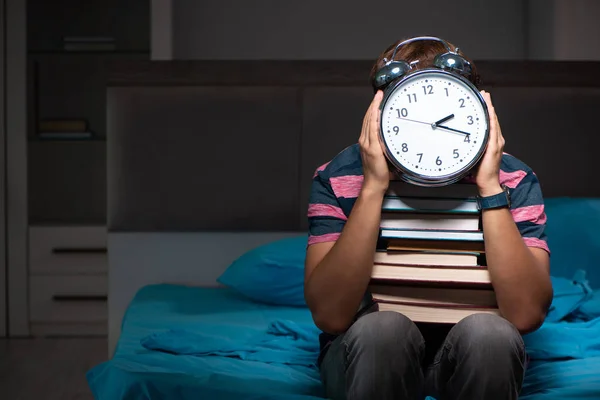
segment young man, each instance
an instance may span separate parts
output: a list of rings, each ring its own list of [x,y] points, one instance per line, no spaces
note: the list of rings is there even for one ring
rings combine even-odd
[[[528,166],[514,157],[503,153],[504,141],[490,94],[482,91],[489,110],[490,122],[490,139],[484,156],[473,176],[481,198],[503,194],[502,184],[510,188],[511,207],[482,210],[482,218],[487,262],[502,317],[480,314],[471,315],[453,326],[438,324],[416,324],[400,313],[378,311],[367,290],[371,275],[378,235],[383,197],[394,174],[389,168],[378,138],[381,92],[375,94],[365,116],[358,143],[347,148],[315,172],[309,207],[309,243],[306,254],[305,277],[305,297],[316,324],[322,331],[319,363],[327,397],[334,399],[418,399],[430,394],[439,400],[450,399],[517,399],[525,372],[526,354],[521,334],[533,331],[541,325],[552,299],[552,289],[549,271],[549,252],[544,231],[546,221],[541,190],[536,176]],[[417,68],[430,67],[435,55],[446,51],[445,46],[433,41],[417,41],[401,47],[396,58],[411,62],[418,59]],[[389,58],[398,41],[384,52],[373,67],[373,73]],[[476,71],[471,81],[477,86],[478,79]]]

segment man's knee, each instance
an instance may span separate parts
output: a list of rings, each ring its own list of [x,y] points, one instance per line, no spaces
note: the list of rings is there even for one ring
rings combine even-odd
[[[478,358],[492,362],[498,362],[503,358],[509,357],[512,358],[516,357],[523,361],[525,357],[525,347],[521,336],[517,329],[508,321],[500,316],[483,313],[478,313],[465,318],[457,324],[457,343],[454,344],[463,351],[466,351],[471,357]]]
[[[517,399],[523,380],[525,352],[522,339],[516,328],[506,320],[498,316],[480,313],[465,318],[456,324],[449,333],[443,353],[448,355],[447,361],[441,369],[434,369],[430,377],[429,383],[433,391],[444,394],[438,398],[454,397],[479,399],[492,398]]]
[[[402,314],[390,311],[381,311],[368,314],[360,318],[351,326],[346,335],[345,340],[350,347],[359,346],[362,351],[369,351],[380,352],[388,355],[393,354],[397,355],[409,353],[421,353],[424,347],[424,340],[417,326],[408,318]]]

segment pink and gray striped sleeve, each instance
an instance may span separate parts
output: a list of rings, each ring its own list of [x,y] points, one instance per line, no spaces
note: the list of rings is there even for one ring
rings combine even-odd
[[[339,237],[345,224],[347,217],[341,207],[339,201],[330,181],[322,172],[325,166],[321,166],[316,172],[313,178],[308,209],[309,232],[308,245],[318,243],[336,241]]]
[[[543,249],[550,253],[546,233],[545,234],[547,218],[544,207],[544,202],[539,181],[534,172],[523,163],[511,156],[503,156],[502,170],[500,172],[500,182],[510,188],[511,196],[511,213],[516,224],[526,245],[530,247],[534,247]]]

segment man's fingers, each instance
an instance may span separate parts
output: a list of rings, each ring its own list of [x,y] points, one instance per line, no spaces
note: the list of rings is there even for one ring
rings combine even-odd
[[[361,132],[359,139],[359,143],[364,147],[367,139],[368,133],[369,112],[367,112],[364,117]]]
[[[359,135],[358,143],[362,146],[364,146],[365,142],[365,138],[366,134],[365,135],[366,129],[366,117],[363,121],[361,132],[360,137]]]
[[[372,102],[371,118],[371,122],[374,123],[378,121],[380,112],[379,108],[381,104],[383,93],[380,89],[375,95],[375,96]]]
[[[378,132],[380,117],[380,110],[379,108],[383,97],[383,93],[380,89],[376,94],[373,100],[369,124],[368,137],[369,135],[369,143],[377,143],[379,139],[378,138]]]
[[[489,108],[490,110],[491,122],[495,132],[500,148],[502,148],[504,144],[504,138],[503,138],[499,123],[497,114],[493,105],[490,94],[486,92],[490,106]]]
[[[496,127],[499,141],[501,141],[502,145],[504,144],[504,137],[503,137],[497,113],[495,111],[495,107],[494,109],[494,123]]]
[[[499,123],[498,121],[497,114],[494,113],[494,126],[495,124],[498,140],[498,141],[501,147],[503,146],[504,142],[504,138],[503,138]]]
[[[488,111],[490,130],[489,145],[496,146],[498,142],[497,121],[494,108],[492,103],[490,94],[482,90],[481,93],[487,105]]]
[[[373,103],[369,108],[368,112],[365,117],[365,124],[363,132],[364,138],[364,145],[367,149],[368,148],[370,141],[370,134],[371,116],[373,108]]]
[[[371,103],[368,108],[363,118],[362,128],[360,138],[359,137],[359,142],[364,141],[366,135],[367,129],[366,129],[368,125],[368,121],[370,117],[370,110],[371,112],[372,103]]]
[[[369,135],[371,122],[374,108],[378,107],[377,100],[376,102],[378,93],[376,93],[367,110],[363,119],[363,123],[362,128],[361,135],[359,139],[359,143],[366,147],[369,142]]]
[[[488,92],[482,91],[481,92],[484,98],[488,107],[488,112],[490,121],[490,133],[489,144],[493,150],[498,151],[502,151],[504,147],[505,140],[502,134],[495,108],[492,101],[491,96]]]

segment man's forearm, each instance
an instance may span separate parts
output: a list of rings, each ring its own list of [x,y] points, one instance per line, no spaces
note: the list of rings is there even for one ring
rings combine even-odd
[[[378,191],[362,190],[357,200],[340,236],[335,244],[313,272],[307,284],[308,301],[315,298],[314,304],[318,304],[318,309],[314,310],[315,317],[326,322],[322,325],[330,326],[332,331],[342,332],[350,325],[364,295],[371,277],[380,224],[381,210],[384,192]],[[328,301],[321,301],[325,297]]]
[[[483,211],[482,220],[485,239],[486,257],[489,270],[501,313],[521,331],[528,331],[535,328],[542,322],[552,297],[552,287],[548,272],[525,244],[509,210],[505,208]]]

